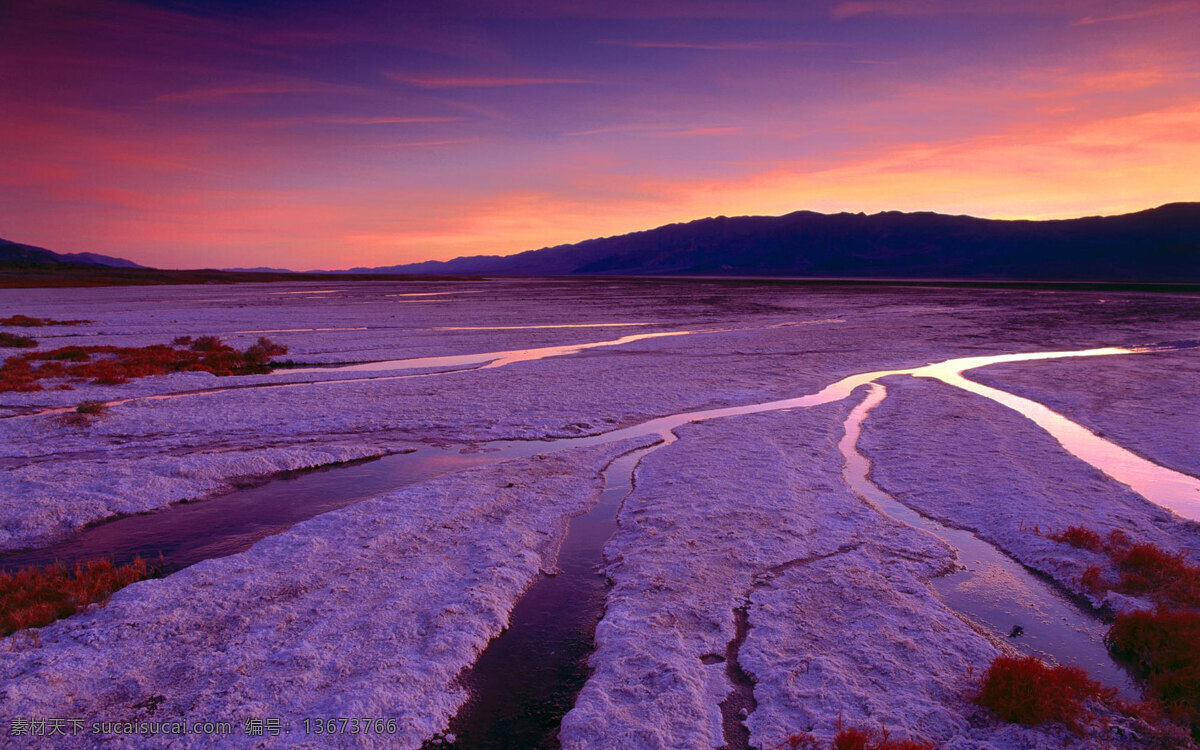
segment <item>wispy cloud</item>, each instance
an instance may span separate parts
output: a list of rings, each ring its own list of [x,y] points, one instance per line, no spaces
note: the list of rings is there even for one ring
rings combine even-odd
[[[555,85],[584,85],[596,83],[594,81],[583,79],[551,77],[521,77],[517,76],[507,77],[500,76],[496,77],[486,76],[477,77],[435,76],[420,76],[392,73],[386,77],[398,82],[422,88],[438,89],[447,88],[486,88]]]
[[[360,125],[429,123],[437,123],[459,121],[462,117],[444,116],[382,116],[380,117],[326,117],[308,118],[313,122],[337,124]]]
[[[1011,15],[1031,15],[1061,13],[1077,9],[1080,0],[973,0],[969,3],[958,0],[850,0],[834,5],[829,12],[830,17],[839,20],[857,16],[873,14],[899,17],[918,16],[970,15],[976,16]]]
[[[1174,4],[1146,8],[1126,13],[1101,16],[1086,16],[1073,21],[1071,25],[1078,26],[1091,25],[1105,23],[1136,20],[1174,13],[1196,8],[1196,4],[1188,3],[1176,3]]]
[[[405,149],[435,147],[439,147],[472,143],[477,143],[483,140],[482,138],[473,138],[447,139],[410,141],[405,141],[371,144],[362,144],[360,148]]]
[[[306,123],[360,126],[446,123],[463,121],[464,117],[454,116],[313,116],[308,117],[282,118],[264,122],[259,124],[302,124]]]
[[[820,47],[845,46],[837,42],[802,40],[735,41],[714,41],[708,42],[602,39],[597,44],[648,49],[673,49],[727,51],[775,51]]]
[[[853,1],[840,3],[832,8],[829,15],[836,19],[843,19],[855,16],[876,13],[883,13],[893,15],[905,15],[913,13],[915,9],[909,4],[898,2],[861,2]]]
[[[153,98],[154,102],[193,103],[204,103],[234,100],[243,97],[295,94],[313,94],[346,93],[349,87],[311,82],[283,82],[281,83],[260,83],[200,88],[162,94]]]
[[[666,133],[670,135],[691,136],[725,135],[739,132],[744,129],[739,126],[719,126],[715,127],[702,127],[692,128]]]
[[[731,134],[743,130],[742,126],[690,126],[655,124],[623,124],[565,133],[566,136],[577,137],[617,134],[632,134],[641,133],[652,136],[695,136]]]

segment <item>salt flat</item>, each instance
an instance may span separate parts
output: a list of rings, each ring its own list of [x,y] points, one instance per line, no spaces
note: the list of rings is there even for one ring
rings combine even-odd
[[[418,746],[443,731],[466,697],[456,678],[503,628],[520,594],[554,564],[567,521],[595,503],[607,463],[653,436],[577,447],[550,440],[595,436],[667,415],[804,396],[855,373],[909,368],[957,357],[1147,345],[1200,339],[1200,297],[1079,291],[805,286],[785,283],[616,281],[331,282],[327,283],[69,290],[0,290],[4,314],[91,319],[89,326],[33,330],[44,346],[166,343],[181,335],[217,335],[242,349],[264,335],[289,347],[285,360],[321,365],[515,351],[610,341],[633,334],[679,333],[492,367],[438,366],[368,372],[286,370],[224,379],[198,372],[0,397],[0,549],[14,550],[68,538],[88,523],[219,495],[250,478],[428,446],[472,453],[500,440],[546,441],[546,452],[451,474],[319,515],[239,552],[123,589],[106,605],[41,629],[35,642],[19,634],[0,650],[0,690],[16,715],[101,715],[109,719],[277,715],[289,720],[354,713],[397,717],[404,731],[395,736],[230,738],[227,746]],[[1012,642],[940,601],[929,582],[956,567],[948,544],[873,509],[845,485],[837,444],[859,392],[836,404],[688,424],[640,462],[602,563],[612,584],[590,661],[592,673],[562,725],[564,747],[721,747],[734,741],[720,705],[733,688],[726,658],[732,641],[758,706],[743,719],[752,746],[772,746],[796,730],[830,736],[838,718],[962,748],[1059,747],[1063,733],[999,725],[967,701],[972,678]],[[889,396],[866,420],[861,446],[880,488],[921,513],[964,528],[1071,592],[1091,554],[1052,542],[1032,531],[1075,524],[1125,531],[1200,561],[1198,525],[1160,507],[1070,454],[1031,421],[985,398],[936,382],[899,376],[885,380]],[[1195,477],[1197,348],[1000,365],[967,372],[969,378],[1032,398],[1154,462]],[[67,425],[53,411],[94,399],[115,402],[107,414],[85,425]],[[1082,746],[1138,746],[1118,718]],[[749,627],[739,641],[734,622],[740,607]]]

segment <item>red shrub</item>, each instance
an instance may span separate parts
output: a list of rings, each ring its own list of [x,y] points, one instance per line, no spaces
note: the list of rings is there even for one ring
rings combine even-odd
[[[0,319],[0,325],[8,326],[25,327],[78,325],[92,322],[88,320],[56,320],[48,318],[37,318],[19,314]]]
[[[934,750],[935,746],[932,742],[923,742],[909,739],[895,740],[885,738],[869,746],[869,750]]]
[[[1200,566],[1191,566],[1183,555],[1172,554],[1151,543],[1133,543],[1128,534],[1117,529],[1109,533],[1106,543],[1098,533],[1085,528],[1072,526],[1059,533],[1048,535],[1051,539],[1094,551],[1105,551],[1120,573],[1120,578],[1114,589],[1127,594],[1149,596],[1161,605],[1190,608],[1200,607]],[[1107,588],[1102,570],[1092,565],[1082,574],[1080,584],[1084,590],[1098,594]]]
[[[265,371],[271,356],[287,353],[287,348],[263,338],[241,353],[212,336],[195,340],[188,349],[163,345],[153,345],[139,348],[106,346],[70,347],[9,357],[0,369],[0,391],[27,390],[41,390],[38,380],[56,378],[88,379],[97,384],[120,384],[132,379],[184,371],[203,371],[218,375],[239,375]],[[34,362],[41,363],[35,371],[30,364]]]
[[[1122,574],[1118,588],[1121,592],[1136,594],[1149,594],[1160,603],[1186,607],[1200,607],[1200,567],[1191,566],[1182,555],[1173,555],[1153,544],[1146,543],[1133,545],[1112,556]]]
[[[1081,721],[1091,717],[1084,707],[1084,702],[1090,699],[1108,699],[1115,693],[1093,680],[1080,668],[1061,665],[1051,666],[1033,656],[1017,657],[999,656],[992,662],[984,676],[981,690],[974,699],[976,703],[987,708],[1003,721],[1028,725],[1038,725],[1053,721],[1061,723],[1078,733],[1082,733]]]
[[[840,730],[834,738],[831,746],[832,750],[867,750],[869,738],[865,732],[854,728],[848,728]]]
[[[100,416],[107,412],[108,408],[108,404],[102,401],[94,400],[88,400],[80,403],[76,408],[76,413],[91,416]]]
[[[41,385],[37,383],[38,376],[33,370],[28,360],[21,356],[13,356],[6,359],[0,367],[0,391],[38,391],[42,389]]]
[[[215,336],[203,336],[194,340],[191,345],[191,350],[199,352],[212,352],[226,350],[231,350],[231,348],[221,342],[219,338]]]
[[[0,347],[15,348],[32,348],[37,346],[37,341],[31,337],[7,333],[8,332],[0,332]]]
[[[1129,535],[1125,532],[1119,529],[1111,530],[1108,536],[1108,545],[1111,550],[1118,550],[1129,546],[1131,542]]]
[[[934,744],[912,740],[899,740],[891,739],[887,730],[867,731],[855,728],[843,728],[839,719],[838,732],[829,746],[829,750],[933,750]],[[789,735],[782,743],[772,746],[771,750],[820,750],[821,746],[814,736],[806,731]]]
[[[1070,526],[1062,531],[1047,535],[1050,539],[1068,544],[1074,547],[1094,551],[1101,551],[1107,548],[1103,539],[1097,532],[1078,526]]]
[[[820,746],[817,740],[811,733],[806,732],[792,733],[782,742],[772,747],[771,750],[820,750]]]
[[[250,347],[244,352],[244,356],[247,363],[253,366],[263,366],[274,356],[278,356],[287,353],[287,347],[277,344],[264,337],[258,339],[258,342]]]
[[[1081,574],[1080,581],[1080,585],[1083,590],[1093,594],[1100,594],[1107,588],[1103,579],[1103,573],[1098,566],[1090,566]]]
[[[125,368],[117,361],[113,359],[103,359],[74,367],[68,371],[76,377],[88,378],[95,384],[114,385],[128,382],[128,374]]]
[[[47,360],[56,360],[78,362],[88,361],[92,355],[84,348],[76,346],[74,347],[63,347],[43,353],[39,353],[38,359]]]
[[[1105,638],[1113,654],[1131,663],[1147,680],[1150,694],[1162,703],[1171,717],[1191,724],[1194,734],[1200,735],[1200,612],[1160,609],[1154,612],[1134,611],[1119,615]]]
[[[933,750],[933,744],[911,740],[895,740],[890,738],[890,732],[886,729],[874,730],[863,730],[852,727],[844,727],[840,716],[837,725],[838,731],[830,746],[830,750]]]
[[[0,635],[6,636],[23,629],[42,626],[86,608],[91,604],[105,601],[115,591],[136,581],[150,577],[152,572],[144,560],[139,558],[130,563],[119,567],[108,561],[96,560],[78,564],[72,569],[61,563],[41,568],[25,568],[15,572],[0,572]]]

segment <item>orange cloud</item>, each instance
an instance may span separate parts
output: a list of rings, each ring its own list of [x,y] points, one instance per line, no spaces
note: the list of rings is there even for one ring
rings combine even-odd
[[[1196,199],[1193,175],[1200,171],[1200,145],[1194,137],[1200,130],[1200,106],[1193,105],[1059,128],[1023,129],[944,144],[905,145],[829,168],[815,168],[805,163],[779,167],[739,180],[641,180],[634,194],[597,203],[561,193],[516,190],[454,205],[452,211],[436,212],[418,228],[366,234],[352,233],[340,238],[347,244],[361,246],[364,256],[399,260],[481,253],[505,253],[626,232],[710,215],[779,214],[803,208],[828,211],[934,210],[1000,218],[1062,218],[1088,214],[1134,211],[1171,201]]]

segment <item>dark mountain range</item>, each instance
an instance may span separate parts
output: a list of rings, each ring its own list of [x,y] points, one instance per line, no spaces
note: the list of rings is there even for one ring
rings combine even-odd
[[[15,268],[40,268],[94,266],[113,268],[144,269],[145,267],[125,259],[87,252],[73,253],[59,253],[35,246],[0,239],[0,267]]]
[[[504,256],[478,256],[352,271],[381,273],[556,276],[573,275],[628,275],[781,276],[841,278],[1030,280],[1037,281],[1200,281],[1200,203],[1177,203],[1126,215],[1043,221],[995,220],[932,213],[826,214],[801,211],[782,216],[719,217]]]
[[[395,266],[306,273],[308,277],[398,274],[414,275],[571,276],[600,275],[647,276],[746,276],[920,280],[1152,282],[1200,282],[1200,203],[1177,203],[1131,214],[1048,221],[996,220],[932,213],[824,214],[802,211],[780,216],[719,217],[504,256],[476,256]],[[151,272],[128,260],[91,253],[58,253],[38,247],[0,239],[0,270],[51,277],[123,270]],[[293,271],[263,268],[196,272],[153,272],[170,278],[121,277],[111,283],[184,283],[198,273],[230,280],[268,280],[268,276],[288,277]]]
[[[223,271],[238,273],[298,273],[292,270],[276,267],[269,267],[262,266],[258,267],[243,267],[225,268],[219,269]],[[308,272],[311,273],[323,273],[319,271]]]
[[[273,282],[326,281],[331,277],[328,273],[300,273],[273,270],[236,272],[211,269],[163,270],[145,267],[124,259],[91,253],[58,253],[34,246],[0,239],[0,288],[54,288],[141,285],[266,283]],[[369,281],[388,280],[444,280],[450,277],[377,274],[341,274],[336,277],[340,280]]]

